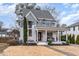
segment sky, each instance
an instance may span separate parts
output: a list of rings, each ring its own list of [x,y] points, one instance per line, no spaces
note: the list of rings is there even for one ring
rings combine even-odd
[[[55,8],[58,13],[59,21],[60,19],[60,24],[65,24],[69,25],[78,21],[79,21],[79,4],[75,3],[70,4],[72,3],[68,4],[70,3],[41,3],[36,5],[42,7],[40,8],[45,8],[46,6],[52,9],[53,8]],[[14,27],[15,27],[16,21],[17,15],[16,17],[15,10],[16,4],[14,3],[0,3],[0,21],[4,22],[3,23],[3,27],[9,28]]]

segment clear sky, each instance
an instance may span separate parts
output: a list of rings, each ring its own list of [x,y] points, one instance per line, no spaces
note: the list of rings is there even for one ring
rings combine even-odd
[[[54,8],[55,7],[59,14],[60,23],[62,24],[66,24],[69,25],[73,23],[78,21],[79,19],[79,4],[70,4],[64,3],[66,4],[62,3],[61,4],[57,3],[58,4],[52,3],[51,4],[49,3],[47,4],[46,2],[45,4],[43,3],[41,4],[36,4],[42,7],[40,8],[45,8],[47,6],[51,8]],[[0,5],[0,21],[1,21],[4,23],[4,27],[8,27],[6,28],[10,27],[15,26],[15,22],[16,18],[15,9],[16,4],[12,3],[3,3],[1,4]]]

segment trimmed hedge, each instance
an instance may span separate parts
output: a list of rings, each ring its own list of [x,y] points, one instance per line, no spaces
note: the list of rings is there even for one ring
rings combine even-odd
[[[75,44],[75,35],[73,34],[72,38],[71,36],[71,42],[70,40],[71,44]]]
[[[61,41],[66,41],[66,35],[62,35],[61,37]]]
[[[79,35],[77,35],[76,42],[76,44],[79,44]]]
[[[70,40],[67,40],[66,43],[69,44],[70,44]]]
[[[48,41],[48,45],[51,45],[52,44],[52,40],[49,39]]]
[[[70,34],[68,37],[68,41],[69,39],[70,44],[75,44],[75,36],[73,33],[72,37]]]

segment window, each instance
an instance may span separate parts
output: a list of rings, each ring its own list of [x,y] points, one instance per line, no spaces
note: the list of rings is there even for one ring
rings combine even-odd
[[[55,24],[56,23],[52,23],[53,27]]]
[[[47,39],[53,38],[52,37],[52,32],[47,32]]]
[[[29,36],[32,36],[32,29],[29,29]]]
[[[32,21],[30,21],[28,22],[29,28],[32,28]]]
[[[75,31],[75,27],[73,27],[73,31]]]
[[[69,30],[70,32],[70,27]]]

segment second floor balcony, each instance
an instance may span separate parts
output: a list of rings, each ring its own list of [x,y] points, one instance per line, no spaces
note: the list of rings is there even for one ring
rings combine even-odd
[[[37,25],[35,26],[40,27],[56,27],[56,23],[48,22],[50,23],[43,22],[39,22],[35,24]]]

